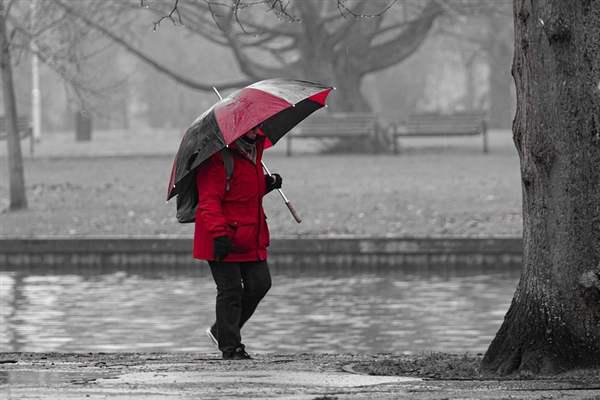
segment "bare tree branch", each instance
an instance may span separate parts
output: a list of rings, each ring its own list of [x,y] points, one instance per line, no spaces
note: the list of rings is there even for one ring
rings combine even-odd
[[[281,68],[275,68],[260,64],[252,59],[242,50],[242,46],[239,41],[234,39],[232,35],[232,25],[235,25],[235,9],[230,9],[228,14],[226,15],[217,14],[216,10],[213,8],[214,2],[211,2],[210,9],[216,22],[227,39],[234,54],[238,60],[238,63],[243,73],[256,80],[274,76],[290,76],[289,73],[284,75]],[[286,67],[291,71],[295,69],[294,65],[289,64]]]
[[[54,0],[54,2],[64,9],[68,13],[84,22],[88,25],[101,33],[158,71],[165,74],[175,80],[175,81],[193,89],[211,92],[214,84],[210,84],[198,82],[180,74],[168,67],[160,63],[133,46],[128,42],[103,26],[97,23],[73,7],[66,4],[60,0]],[[220,88],[225,89],[238,88],[249,84],[250,80],[244,80],[240,81],[217,84]]]
[[[357,12],[346,6],[346,0],[337,0],[337,6],[340,14],[344,17],[350,16],[354,18],[370,18],[381,17],[385,13],[395,4],[396,4],[397,0],[393,0],[387,5],[378,12],[373,14],[368,14]],[[358,6],[361,7],[367,2],[364,2]]]
[[[182,19],[178,9],[178,6],[179,0],[175,0],[175,2],[172,9],[171,10],[167,15],[163,16],[158,20],[154,22],[154,25],[153,30],[156,32],[157,28],[164,19],[168,19],[172,21],[175,26],[178,22],[181,25],[183,25]],[[177,17],[177,21],[173,17],[174,13]],[[143,4],[143,0],[142,0],[142,4]]]
[[[274,76],[291,76],[299,78],[329,81],[338,85],[345,81],[343,86],[352,93],[349,97],[360,96],[360,81],[367,74],[397,64],[415,52],[426,39],[436,20],[441,17],[454,18],[463,15],[487,12],[489,0],[249,0],[213,0],[195,1],[153,0],[153,10],[164,20],[177,10],[185,28],[214,43],[228,47],[233,53],[242,72],[253,80]],[[359,99],[351,108],[362,107],[366,102]],[[147,7],[150,0],[142,0],[142,4]],[[493,0],[504,4],[510,0]]]
[[[438,6],[437,2],[431,1],[423,11],[421,18],[411,21],[406,29],[402,31],[395,37],[377,45],[371,46],[368,50],[366,56],[366,61],[362,68],[363,73],[370,72],[386,68],[397,63],[416,51],[427,36],[436,18],[445,12]]]

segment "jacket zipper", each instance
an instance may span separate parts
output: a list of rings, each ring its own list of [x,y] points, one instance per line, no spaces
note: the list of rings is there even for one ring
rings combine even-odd
[[[258,226],[256,248],[256,253],[257,259],[260,259],[259,248],[260,250],[260,238],[261,230],[263,222],[261,217],[262,199],[261,194],[259,190],[261,186],[259,180],[262,174],[262,169],[260,165],[259,155],[257,150],[256,161],[257,189],[258,197],[257,195],[258,207]],[[262,159],[262,154],[260,154],[260,159]],[[263,179],[264,181],[264,176]]]

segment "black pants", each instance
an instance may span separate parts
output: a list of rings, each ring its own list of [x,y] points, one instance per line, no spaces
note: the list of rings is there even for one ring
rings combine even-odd
[[[217,287],[216,308],[216,327],[213,325],[213,332],[216,332],[220,350],[224,352],[232,351],[242,346],[240,330],[245,323],[251,317],[259,303],[271,287],[271,279],[268,266],[266,261],[246,262],[224,262],[210,261],[211,272]]]

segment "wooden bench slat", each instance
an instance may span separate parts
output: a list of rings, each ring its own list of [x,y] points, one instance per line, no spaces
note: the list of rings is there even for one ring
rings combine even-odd
[[[28,117],[22,116],[21,116],[17,118],[17,127],[19,130],[26,129],[30,128],[31,124]],[[0,116],[0,132],[5,132],[6,118]]]
[[[424,134],[436,134],[440,136],[443,136],[447,134],[457,134],[464,133],[465,135],[473,133],[481,133],[481,129],[422,129],[416,130],[408,130],[404,132],[399,132],[398,135],[405,134],[411,134],[415,135]]]
[[[411,125],[407,125],[405,130],[412,130],[410,129],[419,130],[457,130],[474,129],[481,130],[482,126],[481,123],[476,125],[470,124],[455,125],[449,124],[433,124]]]
[[[29,127],[28,129],[22,129],[18,131],[20,140],[21,139],[25,139],[31,136],[32,135],[32,131]],[[8,133],[5,131],[0,131],[0,140],[6,140],[8,137]]]
[[[321,113],[310,117],[297,127],[294,132],[287,136],[287,156],[291,155],[291,142],[294,138],[299,139],[305,138],[318,139],[342,139],[354,138],[356,139],[368,137],[368,135],[376,133],[377,127],[377,115],[370,113]]]
[[[439,125],[443,124],[450,125],[464,125],[462,124],[470,125],[474,125],[481,124],[483,120],[479,119],[480,120],[467,120],[463,119],[457,120],[435,120],[411,120],[407,121],[406,125],[429,125],[427,124],[435,125]]]
[[[482,126],[482,123],[478,123],[476,124],[472,123],[468,124],[464,123],[465,124],[454,124],[450,123],[446,124],[440,123],[423,123],[421,124],[407,124],[406,127],[409,128],[413,128],[417,129],[422,128],[458,128],[466,128],[470,127],[479,128]]]
[[[453,123],[422,123],[420,124],[412,123],[406,124],[407,128],[441,128],[439,129],[446,128],[456,128],[456,129],[472,127],[475,128],[480,128],[482,125],[481,121],[477,123],[463,123],[459,124]]]
[[[418,121],[480,121],[485,117],[481,116],[447,116],[449,117],[441,116],[421,116],[417,117],[413,117],[409,118],[409,121],[413,120]]]
[[[459,136],[472,136],[481,134],[483,137],[483,151],[487,153],[487,128],[485,122],[485,114],[478,112],[463,112],[452,114],[422,113],[410,115],[406,122],[402,131],[394,131],[393,136],[394,152],[397,153],[397,146],[396,139],[399,137],[436,137]]]
[[[394,135],[397,137],[434,137],[457,136],[477,136],[482,133],[478,131],[464,132],[466,131],[455,131],[453,132],[446,132],[442,133],[438,132],[429,132],[409,133],[411,132],[405,133],[398,133]]]
[[[313,138],[317,139],[340,138],[365,138],[366,136],[364,131],[358,133],[360,134],[349,133],[341,131],[337,131],[333,132],[329,132],[327,135],[315,133],[307,133],[294,136],[296,139],[301,138]]]
[[[17,127],[19,138],[22,139],[29,137],[31,141],[33,140],[32,135],[32,130],[31,123],[28,116],[17,116]],[[8,133],[6,129],[6,119],[4,116],[0,116],[0,140],[6,140],[8,137]],[[31,142],[30,148],[33,149],[33,142]],[[30,151],[33,152],[33,150]]]

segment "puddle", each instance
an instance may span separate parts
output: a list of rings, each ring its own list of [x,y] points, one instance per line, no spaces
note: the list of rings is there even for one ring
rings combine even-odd
[[[389,376],[379,376],[359,375],[340,372],[280,371],[269,370],[261,371],[255,371],[250,372],[238,371],[229,371],[225,373],[181,372],[139,372],[122,375],[112,382],[118,383],[163,385],[174,384],[234,384],[238,385],[251,384],[262,384],[292,386],[342,387],[348,388],[352,387],[369,386],[392,383],[399,383],[420,382],[420,378]]]
[[[282,353],[312,352],[319,353],[416,353],[433,351],[454,352],[484,352],[500,326],[511,301],[520,270],[425,269],[413,271],[392,268],[374,272],[331,268],[319,270],[280,271],[273,268],[273,287],[244,331],[251,353],[271,352]],[[196,268],[196,272],[174,271],[168,268],[132,273],[89,270],[83,269],[77,273],[21,274],[3,270],[0,265],[0,352],[189,352],[212,353],[216,350],[203,332],[214,320],[215,285],[205,270]]]
[[[15,370],[6,371],[0,371],[0,386],[33,386],[37,387],[52,386],[63,384],[83,385],[92,383],[101,378],[108,378],[107,374],[95,373],[83,373],[64,371]]]

